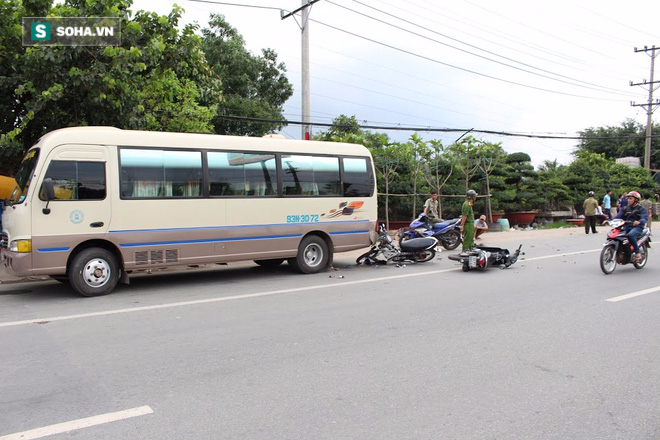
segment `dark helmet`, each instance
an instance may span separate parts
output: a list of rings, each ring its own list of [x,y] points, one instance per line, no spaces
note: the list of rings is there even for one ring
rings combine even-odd
[[[637,201],[640,201],[641,199],[641,197],[639,193],[635,191],[632,191],[628,193],[627,192],[626,197],[633,197],[637,199]]]
[[[588,195],[590,196],[594,196],[595,192],[594,194],[594,191],[589,191]]]
[[[476,198],[477,196],[477,192],[471,189],[467,191],[467,197],[470,198]]]

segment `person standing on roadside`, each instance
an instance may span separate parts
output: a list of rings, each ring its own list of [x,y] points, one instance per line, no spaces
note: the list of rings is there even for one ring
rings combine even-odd
[[[640,205],[641,205],[647,209],[648,213],[648,220],[647,225],[649,229],[651,229],[653,213],[653,202],[649,199],[648,194],[645,194],[646,197],[642,200],[640,201]]]
[[[466,196],[466,200],[463,204],[461,210],[461,221],[460,230],[463,237],[462,250],[465,251],[469,250],[474,247],[475,242],[474,215],[473,206],[477,196],[476,190],[468,190]]]
[[[623,193],[619,199],[618,200],[618,208],[619,210],[623,210],[628,204],[629,202],[627,196],[628,193]]]
[[[594,191],[589,191],[587,199],[583,203],[584,212],[585,218],[585,234],[589,234],[589,229],[591,229],[592,233],[595,234],[597,233],[595,223],[598,203],[594,197]]]
[[[603,198],[603,213],[607,216],[608,220],[612,218],[611,211],[611,206],[612,208],[611,201],[612,191],[608,189],[606,192],[606,194]]]

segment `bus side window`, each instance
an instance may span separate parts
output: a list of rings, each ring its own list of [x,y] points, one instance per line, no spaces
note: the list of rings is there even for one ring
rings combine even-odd
[[[304,155],[291,155],[282,158],[283,180],[284,195],[321,196],[340,196],[340,176],[339,159],[336,157]]]
[[[373,179],[370,172],[369,161],[364,158],[343,158],[343,173],[342,178],[344,189],[344,195],[352,197],[370,197],[374,191]]]
[[[277,195],[277,180],[275,154],[255,154],[236,152],[209,152],[207,156],[209,173],[209,195],[214,196],[233,196],[237,197],[252,196],[270,196]]]
[[[121,168],[121,180],[122,196],[136,198],[151,198],[202,197],[202,157],[200,151],[187,151],[152,149],[122,148],[120,152]]]
[[[55,200],[105,200],[106,194],[105,163],[101,162],[55,161],[52,161],[49,165],[45,178],[51,178],[54,183]],[[42,190],[40,192],[40,199],[45,200]]]

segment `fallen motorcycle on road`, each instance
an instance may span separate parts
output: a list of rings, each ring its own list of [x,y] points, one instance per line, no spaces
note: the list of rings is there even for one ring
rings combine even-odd
[[[497,247],[477,246],[467,251],[462,252],[458,254],[449,255],[449,259],[462,263],[462,270],[466,272],[472,269],[485,269],[489,267],[498,266],[502,269],[508,268],[516,262],[521,253],[522,243],[517,250],[512,254],[508,250]]]
[[[417,238],[410,239],[400,243],[400,247],[396,246],[392,238],[388,233],[383,223],[379,227],[378,237],[376,241],[368,251],[356,259],[356,264],[385,264],[389,261],[398,263],[407,262],[411,262],[418,263],[430,261],[435,257],[438,241],[435,237]]]

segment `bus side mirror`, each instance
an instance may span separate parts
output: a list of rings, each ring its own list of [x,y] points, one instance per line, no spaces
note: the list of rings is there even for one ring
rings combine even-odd
[[[55,199],[54,186],[52,178],[45,178],[42,185],[42,189],[44,197],[47,202],[46,207],[41,211],[46,215],[50,214],[51,210],[47,207],[50,201]]]

